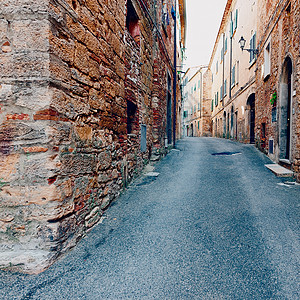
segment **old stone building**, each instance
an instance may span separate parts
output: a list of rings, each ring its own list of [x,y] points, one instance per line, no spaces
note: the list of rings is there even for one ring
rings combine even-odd
[[[226,6],[214,47],[209,65],[209,71],[211,75],[211,85],[207,85],[211,95],[212,131],[213,136],[234,139],[243,142],[254,144],[274,161],[292,170],[299,182],[300,151],[299,94],[299,43],[300,5],[299,0],[275,1],[250,1],[228,0]]]
[[[75,245],[88,229],[98,222],[110,202],[118,196],[120,192],[141,170],[153,154],[165,153],[165,143],[173,118],[171,113],[174,104],[172,90],[174,42],[174,22],[171,16],[172,1],[138,0],[105,1],[85,0],[1,0],[0,7],[0,205],[0,264],[2,268],[13,267],[29,272],[39,272],[51,264],[59,255]],[[176,1],[176,7],[179,36],[177,47],[183,46],[185,36],[185,1]]]
[[[267,154],[275,161],[288,168],[292,169],[300,182],[300,84],[299,80],[300,60],[300,4],[299,0],[283,1],[263,1],[261,0],[257,2],[258,8],[258,25],[257,44],[259,52],[257,58],[257,70],[256,75],[257,95],[255,105],[255,120],[256,142],[258,147]]]
[[[183,136],[191,136],[197,137],[210,135],[210,98],[208,99],[204,93],[206,89],[207,79],[207,66],[203,66],[198,68],[197,66],[196,71],[192,69],[188,69],[185,73],[182,79],[183,93],[183,117],[182,115],[183,123]]]

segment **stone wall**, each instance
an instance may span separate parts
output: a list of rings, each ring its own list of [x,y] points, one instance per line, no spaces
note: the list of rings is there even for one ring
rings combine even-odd
[[[211,72],[207,69],[203,75],[203,93],[201,117],[201,135],[204,136],[211,136],[211,117],[210,119],[211,113]]]
[[[140,171],[150,158],[152,152],[161,153],[165,151],[166,121],[167,69],[171,74],[172,44],[171,26],[166,27],[169,35],[165,38],[155,33],[153,20],[159,20],[162,9],[159,4],[155,9],[148,1],[146,11],[142,1],[132,1],[132,6],[138,19],[135,36],[126,27],[127,1],[33,0],[5,0],[0,3],[1,80],[0,93],[0,207],[0,267],[5,268],[17,268],[29,272],[39,272],[51,264],[59,255],[75,245],[88,230],[99,221],[105,209]]]

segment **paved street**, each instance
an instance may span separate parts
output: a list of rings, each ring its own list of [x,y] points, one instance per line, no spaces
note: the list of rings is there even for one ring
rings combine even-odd
[[[275,177],[263,164],[272,163],[252,145],[245,145],[225,140],[209,138],[189,138],[178,142],[176,150],[172,150],[169,155],[155,165],[155,172],[159,173],[159,177],[141,177],[107,210],[103,222],[95,227],[72,251],[43,273],[34,276],[0,272],[0,299],[266,299],[300,299],[299,276],[299,213],[300,185],[282,184],[290,180]]]

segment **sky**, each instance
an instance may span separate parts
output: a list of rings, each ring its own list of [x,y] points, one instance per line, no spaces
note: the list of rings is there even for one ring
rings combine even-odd
[[[189,67],[204,65],[208,65],[219,28],[227,0],[186,0],[187,26],[186,51],[187,59],[184,67],[185,71]]]

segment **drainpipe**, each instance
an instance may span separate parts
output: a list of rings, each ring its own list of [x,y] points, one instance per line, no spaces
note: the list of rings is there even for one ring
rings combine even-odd
[[[231,100],[231,93],[232,77],[232,40],[233,36],[231,30],[230,32],[230,76],[229,91],[229,100]],[[232,11],[231,13],[231,22],[232,20]]]
[[[174,99],[173,108],[173,146],[175,149],[176,135],[176,95],[177,75],[177,24],[176,20],[177,10],[176,1],[178,0],[175,0],[175,7],[172,11],[172,17],[174,21],[174,62],[173,81],[173,95]]]
[[[221,95],[222,97],[222,105],[224,108],[224,101],[225,103],[224,94],[225,94],[224,91],[225,75],[225,33],[223,33],[223,55],[222,53],[223,57],[223,67],[222,82],[222,91],[223,95]]]

